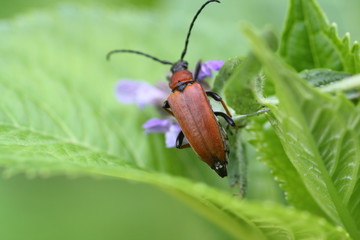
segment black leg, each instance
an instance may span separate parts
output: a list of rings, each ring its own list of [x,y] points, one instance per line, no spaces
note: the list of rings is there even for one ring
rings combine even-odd
[[[208,91],[206,92],[207,96],[213,97],[212,98],[217,101],[222,101],[222,100],[221,96],[214,92]]]
[[[170,106],[167,100],[163,103],[162,107],[165,108],[170,108]]]
[[[202,63],[201,61],[198,61],[195,68],[194,75],[194,81],[197,81],[198,79],[199,74],[201,69]]]
[[[180,131],[177,137],[176,142],[176,148],[181,149],[187,148],[190,147],[190,144],[188,144],[182,145],[184,139],[184,135],[182,131]]]
[[[229,111],[226,105],[223,101],[222,99],[217,93],[208,91],[207,93],[206,91],[207,96],[213,97],[212,98],[216,101],[220,101],[222,105],[226,112],[226,114],[230,117],[232,116]]]
[[[215,112],[213,113],[217,116],[219,116],[223,117],[228,124],[234,127],[235,126],[236,126],[234,121],[233,121],[231,117],[230,117],[226,114],[222,112]]]
[[[170,106],[167,100],[163,103],[162,107],[165,111],[174,116],[173,112],[169,110],[170,108]]]

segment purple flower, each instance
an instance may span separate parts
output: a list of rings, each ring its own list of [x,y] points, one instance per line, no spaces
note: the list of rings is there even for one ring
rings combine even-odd
[[[116,84],[115,95],[120,102],[128,104],[136,104],[139,108],[143,108],[147,105],[152,105],[160,107],[172,91],[164,84],[159,83],[157,86],[153,86],[146,82],[125,79],[120,81]],[[146,134],[152,132],[165,133],[166,145],[168,147],[175,147],[176,143],[176,139],[181,129],[177,122],[171,119],[159,119],[153,118],[142,124]],[[212,70],[216,71],[220,69],[224,62],[220,60],[213,60],[202,63],[198,78],[200,81],[207,77],[212,77]],[[187,142],[186,137],[183,141]]]
[[[142,127],[145,129],[145,133],[154,132],[158,132],[163,133],[168,131],[172,123],[173,122],[169,119],[161,119],[153,118],[144,123]]]
[[[224,62],[225,61],[219,60],[209,60],[211,61],[207,61],[202,64],[198,77],[198,80],[202,80],[207,77],[212,77],[212,72],[211,70],[217,71],[223,66]]]
[[[153,118],[144,123],[142,127],[145,129],[145,133],[154,132],[161,133],[165,133],[165,135],[166,147],[170,148],[171,147],[175,147],[176,141],[176,139],[181,130],[180,126],[176,123],[169,119],[159,119]]]
[[[137,104],[139,108],[143,108],[147,105],[152,104],[157,105],[163,103],[170,92],[170,91],[167,92],[159,88],[153,86],[146,82],[141,82],[130,80],[125,79],[120,81],[116,84],[115,93],[116,97],[120,102],[128,104]]]

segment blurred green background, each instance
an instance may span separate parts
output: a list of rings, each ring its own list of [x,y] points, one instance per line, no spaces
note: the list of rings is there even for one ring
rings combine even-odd
[[[34,239],[196,239],[232,239],[229,235],[176,198],[162,190],[148,185],[115,179],[107,179],[55,177],[47,179],[30,179],[21,175],[8,179],[0,178],[0,235],[3,240]],[[207,40],[202,37],[202,28],[195,28],[191,42],[188,57],[194,61],[201,55],[205,60],[215,56],[229,57],[247,53],[246,43],[239,30],[239,21],[247,21],[260,28],[270,24],[280,35],[289,1],[281,0],[268,1],[264,0],[223,0],[222,5],[209,7],[204,13],[209,18],[213,17],[218,23],[209,37],[215,38],[218,43],[213,49],[201,49],[202,42]],[[153,22],[154,29],[161,27],[166,29],[167,21],[176,21],[175,25],[179,29],[169,29],[168,34],[154,34],[151,39],[167,37],[170,45],[173,41],[171,31],[181,31],[185,33],[193,15],[203,1],[147,0],[108,0],[104,1],[76,0],[66,2],[80,5],[103,6],[113,9],[156,14],[161,14],[162,22]],[[337,22],[340,35],[350,31],[353,40],[360,39],[359,16],[360,2],[356,0],[341,1],[331,0],[320,0],[319,3],[326,13],[331,22]],[[64,1],[55,0],[1,0],[0,20],[12,19],[22,14],[56,7]],[[261,182],[251,178],[249,186],[250,191],[249,198],[265,200],[277,199],[277,192],[273,193],[261,188]],[[268,176],[268,169],[254,160],[251,176]],[[221,49],[222,44],[226,44],[228,39],[224,37],[223,31],[229,31],[226,36],[231,36],[240,43],[232,48]],[[145,78],[143,70],[133,74]],[[264,194],[251,194],[252,188]],[[165,52],[160,55],[165,57],[169,54]],[[198,26],[206,26],[205,22]]]

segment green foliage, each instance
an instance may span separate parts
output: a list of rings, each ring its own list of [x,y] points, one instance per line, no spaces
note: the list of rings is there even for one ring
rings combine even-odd
[[[55,6],[64,2],[60,0],[46,1],[48,0],[29,0],[25,1],[19,0],[2,0],[2,7],[0,10],[0,18],[11,17],[15,15],[19,12],[27,11],[35,6],[38,8],[43,8],[51,6]],[[99,3],[102,5],[114,7],[128,7],[128,6],[132,7],[136,6],[137,7],[151,7],[158,4],[159,0],[124,0],[120,1],[112,0],[105,0],[100,2],[93,0],[68,0],[65,2],[69,3],[80,4],[99,5]]]
[[[315,1],[309,0],[291,0],[285,28],[283,32],[280,48],[280,54],[289,64],[299,71],[307,69],[322,68],[327,68],[338,71],[343,71],[351,73],[360,73],[359,43],[355,43],[351,48],[350,43],[350,35],[346,35],[342,40],[337,35],[336,25],[328,25],[325,15],[318,6]]]
[[[252,42],[254,50],[275,83],[278,98],[280,102],[279,106],[270,106],[275,118],[273,124],[286,153],[304,185],[308,189],[310,196],[303,195],[307,198],[313,198],[331,221],[346,228],[355,240],[359,237],[355,218],[351,214],[349,203],[349,197],[357,193],[354,188],[359,178],[359,138],[357,124],[353,119],[360,119],[356,107],[341,96],[333,97],[320,93],[307,85],[295,73],[272,54],[254,33],[247,29],[245,30]],[[313,209],[305,209],[310,211]]]
[[[314,199],[309,193],[308,190],[301,179],[300,174],[295,168],[289,159],[283,147],[272,126],[265,119],[261,118],[256,121],[252,121],[248,129],[253,135],[253,139],[251,139],[251,143],[255,145],[258,152],[263,153],[259,159],[273,168],[272,173],[280,184],[281,188],[285,191],[287,201],[292,205],[300,209],[311,209],[311,212],[317,215],[323,216],[325,215]],[[276,121],[270,116],[268,116],[271,121]]]
[[[224,64],[219,71],[218,75],[216,77],[212,87],[212,90],[216,92],[221,92],[224,87],[224,86],[228,81],[228,80],[233,74],[234,70],[239,68],[242,63],[242,62],[244,59],[244,57],[234,57],[232,58],[227,60]]]
[[[255,87],[250,85],[250,81],[256,77],[261,68],[261,65],[253,55],[251,52],[245,59],[241,60],[238,58],[231,59],[227,62],[219,73],[218,77],[215,81],[215,90],[220,91],[219,87],[223,87],[226,101],[229,105],[233,107],[236,112],[240,114],[252,113],[260,109],[261,105],[257,102],[251,89]],[[264,36],[268,44],[271,48],[276,49],[277,47],[277,41],[276,37],[269,30]],[[225,80],[226,78],[226,83],[224,84]]]
[[[229,185],[234,189],[234,195],[239,195],[239,197],[244,197],[246,193],[247,189],[247,159],[245,145],[241,135],[241,133],[238,129],[233,131],[229,131],[228,136],[228,141],[230,146],[230,150],[228,166],[228,176]]]
[[[277,203],[258,202],[233,197],[226,187],[226,180],[221,180],[188,150],[165,149],[162,136],[144,135],[140,126],[148,117],[154,117],[157,113],[149,108],[142,111],[130,106],[121,106],[113,96],[114,81],[120,76],[135,78],[145,77],[153,81],[165,72],[151,64],[141,64],[137,56],[128,56],[125,63],[117,58],[111,63],[106,63],[104,58],[107,51],[118,46],[120,40],[125,47],[145,44],[153,47],[154,55],[167,47],[175,52],[169,43],[159,44],[158,39],[169,34],[153,28],[154,22],[162,22],[157,13],[135,15],[131,11],[116,12],[106,9],[63,6],[57,10],[27,15],[3,24],[0,29],[0,163],[5,175],[11,176],[19,171],[31,176],[75,175],[108,176],[152,184],[176,195],[233,236],[238,239],[359,239],[360,211],[360,106],[350,101],[341,93],[333,93],[350,80],[342,79],[360,71],[359,48],[357,43],[350,49],[349,36],[340,41],[333,26],[328,26],[321,10],[312,0],[292,0],[286,25],[280,44],[280,57],[274,54],[277,45],[274,35],[269,30],[262,37],[246,26],[244,31],[250,42],[252,51],[245,57],[232,57],[220,71],[214,83],[214,90],[223,93],[228,104],[236,113],[249,120],[248,132],[252,134],[251,142],[261,154],[260,159],[273,169],[272,173],[284,191],[290,207]],[[244,153],[240,136],[242,129],[229,137],[232,144],[232,159],[242,158],[229,169],[231,183],[240,183],[242,192],[246,181],[244,166],[250,155]],[[250,114],[263,106],[270,108],[265,117],[247,118]],[[359,76],[350,78],[352,90],[360,87]],[[274,98],[265,98],[262,93],[275,92]],[[269,85],[263,83],[270,80],[275,91],[266,89]],[[336,81],[336,87],[329,90],[326,85]],[[329,93],[324,93],[313,86],[320,86]],[[177,41],[178,33],[174,31],[172,37]],[[114,29],[120,29],[120,34],[114,34]],[[138,36],[134,45],[132,35]],[[298,75],[297,71],[308,70]],[[153,31],[158,30],[155,38]]]
[[[347,77],[352,76],[349,73],[333,71],[329,69],[310,69],[312,70],[307,70],[303,71],[300,73],[300,77],[304,79],[312,85],[316,87],[320,87],[328,85],[341,80]]]

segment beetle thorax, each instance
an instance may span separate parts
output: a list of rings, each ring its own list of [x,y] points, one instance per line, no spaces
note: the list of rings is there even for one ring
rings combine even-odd
[[[172,75],[169,85],[169,86],[173,91],[177,90],[180,86],[188,85],[186,84],[193,82],[193,77],[191,72],[187,70],[179,70]]]

